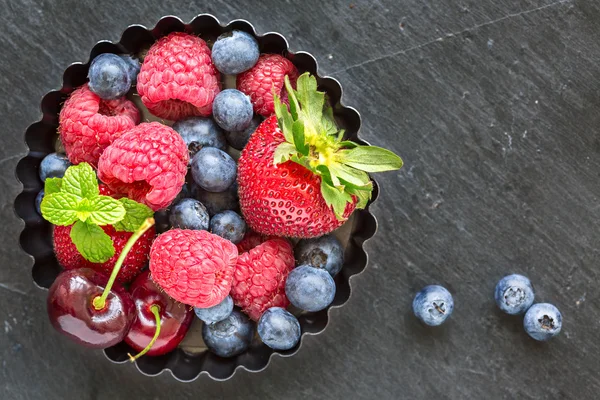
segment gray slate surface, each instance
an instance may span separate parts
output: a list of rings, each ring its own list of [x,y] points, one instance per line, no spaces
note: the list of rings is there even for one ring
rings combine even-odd
[[[113,1],[1,0],[0,17],[2,52],[0,67],[3,142],[0,148],[2,233],[0,279],[0,399],[192,399],[596,399],[600,397],[599,358],[600,294],[598,283],[600,196],[600,6],[597,0],[506,0],[254,1]],[[381,224],[376,238],[368,244],[370,267],[354,281],[354,295],[346,306],[333,312],[329,327],[323,335],[306,338],[302,351],[291,359],[276,358],[268,370],[259,374],[238,373],[229,382],[219,383],[204,377],[191,384],[179,384],[166,373],[156,378],[143,377],[132,365],[111,365],[101,353],[83,349],[62,339],[52,330],[45,314],[45,292],[35,288],[30,278],[31,261],[17,246],[22,225],[13,214],[12,203],[21,186],[14,180],[14,166],[26,150],[21,136],[28,125],[39,118],[39,98],[58,85],[68,63],[86,59],[90,48],[99,39],[118,40],[121,31],[132,22],[152,26],[162,15],[175,14],[187,21],[200,12],[213,13],[223,21],[246,17],[262,32],[277,30],[288,38],[293,49],[310,51],[319,59],[322,72],[338,78],[344,86],[346,103],[359,109],[364,118],[363,137],[371,143],[388,147],[403,155],[407,166],[400,172],[380,175],[382,194],[373,209]],[[537,299],[555,303],[564,313],[564,334],[550,343],[536,344],[523,333],[520,320],[497,312],[491,294],[496,281],[508,272],[525,272],[535,284]],[[455,294],[456,311],[449,324],[434,330],[421,327],[410,314],[411,297],[422,285],[440,282]]]

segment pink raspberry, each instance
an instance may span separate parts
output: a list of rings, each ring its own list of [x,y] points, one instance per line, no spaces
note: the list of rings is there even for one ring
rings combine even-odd
[[[220,76],[213,64],[211,58],[211,52],[205,41],[196,36],[180,32],[174,32],[160,39],[149,49],[137,78],[137,89],[142,101],[151,113],[158,117],[171,120],[177,120],[191,116],[209,116],[212,112],[212,105],[214,98],[219,92]]]
[[[172,298],[182,303],[196,307],[207,308],[218,304],[230,293],[236,261],[238,254],[236,246],[229,241],[203,230],[192,230],[172,229],[156,237],[150,252],[150,269],[153,281],[158,285]]]
[[[290,271],[294,268],[295,262],[293,250],[289,241],[281,238],[270,239],[238,257],[233,278],[233,283],[231,295],[236,305],[240,307],[252,319],[257,321],[265,310],[271,307],[280,307],[285,308],[290,304],[285,293],[285,282]]]
[[[270,239],[275,238],[275,236],[268,236],[257,233],[251,230],[247,230],[242,240],[238,243],[236,245],[238,249],[238,253],[241,254],[247,252],[261,244],[266,241]]]
[[[271,116],[274,112],[273,88],[285,104],[288,104],[287,92],[284,86],[284,79],[287,74],[294,89],[296,86],[296,82],[299,75],[297,70],[293,63],[283,56],[276,54],[262,54],[253,68],[237,76],[237,89],[250,96],[255,112],[266,117]]]
[[[134,103],[124,98],[113,100],[103,100],[94,93],[90,91],[86,83],[74,91],[64,104],[59,115],[59,133],[69,159],[74,165],[85,161],[96,167],[99,158],[105,148],[126,131],[134,127],[140,120],[140,113]]]
[[[175,199],[185,182],[189,157],[188,149],[181,136],[168,126],[155,122],[141,124],[128,131],[108,146],[100,158],[98,165],[99,179],[115,192],[126,194],[130,198],[146,205],[156,211],[166,207]]]

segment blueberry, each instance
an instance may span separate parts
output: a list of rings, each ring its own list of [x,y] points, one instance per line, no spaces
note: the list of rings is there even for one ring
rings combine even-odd
[[[66,156],[67,155],[56,153],[49,153],[42,161],[39,170],[39,174],[40,178],[44,183],[47,178],[62,178],[64,175],[67,169],[71,164]]]
[[[257,329],[260,337],[264,344],[273,349],[278,350],[288,350],[296,346],[300,339],[301,335],[301,327],[296,317],[284,309],[279,307],[272,307],[265,311],[259,320]]]
[[[127,65],[128,69],[128,73],[132,85],[136,84],[138,75],[141,69],[141,65],[138,59],[130,55],[126,54],[123,54],[118,56],[125,61]]]
[[[213,192],[222,192],[226,190],[232,185],[236,178],[237,172],[237,167],[235,162],[231,156],[221,150],[210,147],[205,147],[198,152],[192,159],[191,164],[192,175],[195,183],[204,189]]]
[[[526,313],[524,319],[524,327],[526,332],[534,339],[540,341],[546,341],[560,333],[562,326],[562,315],[558,309],[554,305],[546,303],[539,303],[531,306]]]
[[[207,209],[209,214],[211,217],[223,211],[228,210],[238,211],[239,209],[238,186],[236,181],[229,188],[222,192],[210,192],[205,190],[194,184],[191,187],[192,196],[203,203]]]
[[[212,233],[222,237],[236,244],[242,240],[246,231],[246,224],[240,215],[235,212],[230,210],[226,210],[213,216],[209,226]]]
[[[233,301],[231,296],[227,296],[222,302],[212,307],[208,308],[199,308],[195,307],[194,310],[197,317],[204,322],[208,324],[216,323],[225,319],[229,317],[233,310]]]
[[[320,269],[307,265],[302,265],[292,270],[287,277],[285,289],[287,297],[293,305],[305,311],[314,312],[324,309],[333,301],[336,290],[336,286],[334,281],[330,274],[324,269]]]
[[[104,53],[96,57],[92,62],[89,68],[88,76],[89,80],[89,89],[101,98],[106,100],[115,99],[122,97],[131,89],[131,79],[129,73],[129,67],[126,61],[114,54],[108,53]]]
[[[169,218],[170,225],[174,228],[200,230],[207,230],[209,225],[209,216],[207,211],[203,204],[195,199],[185,198],[178,202],[171,208]]]
[[[173,125],[173,129],[179,133],[188,147],[190,158],[194,156],[202,147],[214,147],[222,150],[226,150],[227,146],[224,133],[221,129],[211,118],[195,117],[190,118],[178,121]]]
[[[36,196],[35,201],[35,203],[36,209],[39,215],[42,215],[41,210],[41,203],[43,199],[45,192],[43,188]]]
[[[321,268],[327,270],[333,278],[341,269],[343,265],[343,247],[337,238],[332,235],[328,235],[317,238],[300,240],[296,246],[295,251],[295,256],[298,263],[310,265],[316,268]]]
[[[443,287],[438,285],[429,285],[422,289],[415,297],[412,304],[413,310],[416,317],[429,326],[437,326],[441,324],[452,314],[454,307],[453,297],[449,291]]]
[[[514,315],[525,313],[529,307],[533,304],[534,298],[534,292],[530,280],[524,276],[516,274],[512,274],[501,279],[496,286],[494,295],[496,303],[501,310],[509,314]]]
[[[202,331],[203,340],[210,351],[221,357],[232,357],[242,353],[249,348],[251,342],[254,335],[254,325],[246,315],[237,310],[233,310],[231,314],[222,321],[212,324],[204,324]]]
[[[215,66],[220,72],[224,74],[235,75],[245,71],[253,67],[256,63],[260,54],[258,43],[254,37],[246,32],[234,30],[220,35],[215,42],[212,48],[212,59]]]
[[[249,140],[251,135],[253,134],[261,123],[262,119],[259,115],[252,118],[249,126],[245,129],[240,131],[229,131],[225,132],[226,139],[230,146],[237,150],[241,150],[245,147]]]
[[[227,131],[240,131],[246,129],[251,123],[253,115],[253,107],[248,96],[241,92],[235,89],[227,89],[220,92],[215,98],[213,104],[213,116],[218,125]]]

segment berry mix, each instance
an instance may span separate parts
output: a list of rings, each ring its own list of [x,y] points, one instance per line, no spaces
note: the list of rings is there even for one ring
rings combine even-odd
[[[279,54],[261,54],[257,40],[248,33],[236,30],[221,35],[211,47],[199,36],[175,31],[154,43],[141,60],[137,55],[101,53],[89,65],[88,82],[72,92],[60,110],[58,151],[43,158],[39,172],[45,187],[35,199],[39,213],[53,225],[54,254],[63,269],[49,289],[47,307],[50,321],[57,330],[78,343],[93,348],[106,348],[124,341],[137,353],[129,358],[163,355],[178,348],[195,317],[203,322],[202,337],[208,349],[219,357],[232,357],[245,352],[256,337],[273,350],[290,350],[298,345],[302,331],[297,315],[326,309],[335,299],[337,274],[343,269],[344,248],[332,232],[346,222],[354,210],[366,207],[374,188],[369,173],[400,169],[403,160],[390,151],[349,141],[338,127],[326,94],[318,90],[316,77],[303,73],[287,58]]]

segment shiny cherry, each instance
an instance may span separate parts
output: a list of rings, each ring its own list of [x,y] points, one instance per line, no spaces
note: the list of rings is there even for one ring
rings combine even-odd
[[[104,307],[97,311],[94,305],[94,299],[101,297],[109,279],[104,275],[88,268],[65,270],[58,276],[49,290],[47,301],[47,309],[50,320],[55,329],[82,345],[93,348],[106,348],[121,342],[127,333],[135,316],[135,309],[133,301],[129,293],[120,285],[114,285],[106,298]]]
[[[130,287],[130,292],[134,302],[136,318],[124,340],[134,349],[140,353],[135,358],[144,354],[154,356],[165,354],[175,349],[183,339],[189,328],[194,316],[193,310],[189,307],[173,300],[152,281],[149,271],[145,271],[137,277]],[[157,320],[161,321],[157,327]]]

